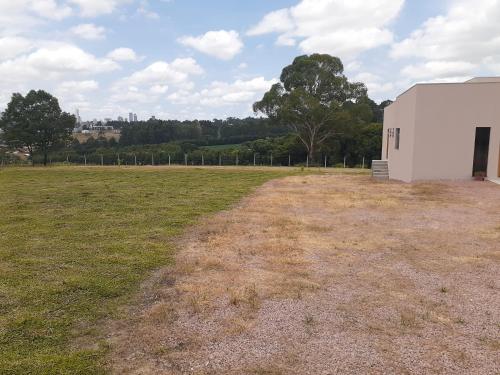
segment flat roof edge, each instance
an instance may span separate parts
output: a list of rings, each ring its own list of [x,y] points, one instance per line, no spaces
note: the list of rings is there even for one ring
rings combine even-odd
[[[396,97],[396,99],[404,95],[413,89],[419,86],[430,86],[451,85],[462,85],[466,86],[475,85],[499,85],[500,83],[500,82],[471,82],[467,81],[465,82],[453,82],[431,83],[417,83],[411,86],[411,87],[404,91]]]

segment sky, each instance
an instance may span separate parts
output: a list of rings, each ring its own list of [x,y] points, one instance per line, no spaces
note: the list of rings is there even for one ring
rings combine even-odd
[[[458,82],[477,76],[500,76],[500,0],[238,0],[0,0],[0,111],[4,109],[14,92],[25,93],[31,89],[44,89],[58,97],[63,110],[73,113],[78,109],[84,120],[124,117],[134,111],[142,121],[154,116],[165,119],[205,119],[253,116],[252,106],[279,78],[282,68],[292,63],[296,55],[326,53],[342,58],[348,79],[366,84],[371,98],[378,102],[394,98],[413,84],[420,82]]]

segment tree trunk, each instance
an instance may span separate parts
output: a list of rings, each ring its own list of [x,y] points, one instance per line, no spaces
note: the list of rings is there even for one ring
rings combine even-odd
[[[46,154],[48,154],[46,150],[44,150],[44,160],[43,162],[44,166],[47,166],[48,155]]]
[[[314,160],[314,145],[312,142],[309,147],[308,153],[309,163],[311,165],[313,164]]]

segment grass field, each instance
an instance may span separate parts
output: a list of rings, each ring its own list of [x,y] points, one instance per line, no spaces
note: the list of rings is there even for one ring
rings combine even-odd
[[[101,327],[106,320],[115,317],[122,306],[126,306],[133,298],[140,284],[150,272],[171,262],[173,244],[172,239],[201,216],[225,209],[257,186],[270,179],[291,174],[293,170],[226,169],[108,168],[59,167],[55,168],[6,168],[0,172],[0,374],[96,374],[106,372],[103,360],[107,350]]]
[[[231,210],[211,216],[211,220],[186,231],[175,254],[175,265],[159,271],[143,291],[142,311],[131,314],[129,321],[120,321],[121,328],[114,327],[110,362],[115,374],[168,375],[203,374],[292,375],[315,374],[499,374],[500,364],[500,247],[500,186],[487,182],[468,181],[404,183],[372,180],[369,176],[336,171],[319,175],[293,176],[268,182]]]

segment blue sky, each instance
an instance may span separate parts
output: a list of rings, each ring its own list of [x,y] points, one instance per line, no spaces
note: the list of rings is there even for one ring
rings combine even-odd
[[[84,119],[124,116],[135,111],[142,120],[154,115],[161,118],[205,119],[252,115],[251,106],[279,77],[282,68],[291,62],[295,56],[317,52],[339,56],[343,60],[348,78],[366,83],[370,96],[377,101],[391,99],[415,82],[460,81],[476,75],[497,75],[500,71],[500,1],[490,0],[348,0],[269,0],[240,1],[218,0],[15,0],[0,0],[0,109],[5,107],[12,93],[41,88],[49,91],[58,97],[64,110],[74,112],[78,107]]]

